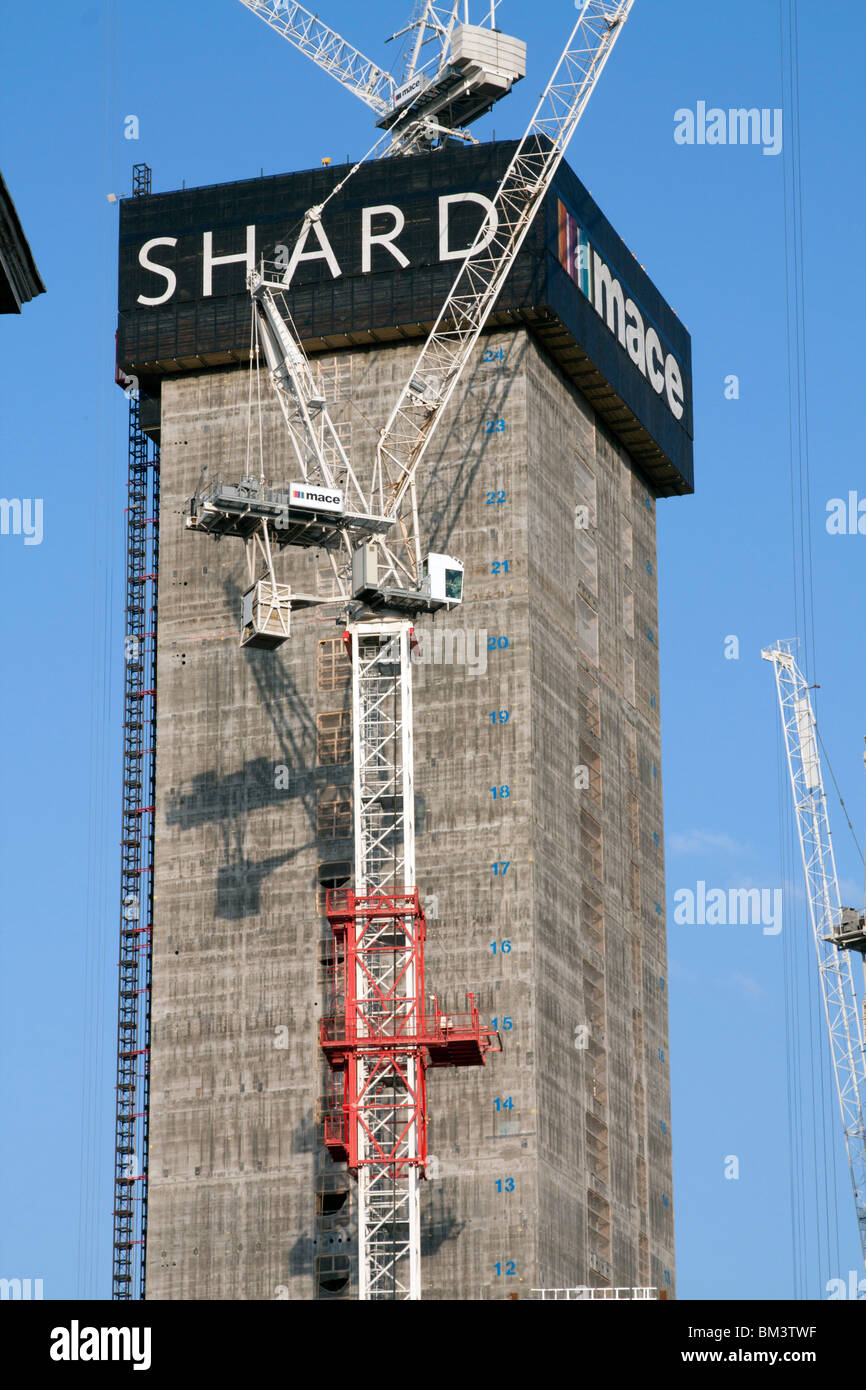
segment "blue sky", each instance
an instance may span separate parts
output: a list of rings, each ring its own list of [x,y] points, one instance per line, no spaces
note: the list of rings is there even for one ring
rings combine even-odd
[[[792,146],[775,158],[754,147],[679,146],[672,137],[678,108],[783,106],[778,6],[639,0],[569,151],[570,163],[693,334],[697,494],[659,503],[660,636],[669,920],[675,1206],[681,1298],[823,1297],[827,1280],[859,1267],[860,1255],[818,1007],[814,965],[783,783],[773,675],[759,648],[796,632],[791,534],[785,191]],[[3,17],[10,64],[0,94],[0,161],[49,293],[0,323],[0,492],[45,500],[42,545],[0,537],[3,630],[0,1007],[0,1276],[43,1277],[48,1298],[109,1293],[113,1058],[119,818],[125,401],[112,383],[117,213],[107,194],[128,194],[134,161],[152,165],[155,191],[298,169],[365,153],[374,135],[356,102],[233,0],[150,0],[143,8],[72,0],[34,43],[32,13],[15,6]],[[859,837],[863,830],[864,645],[859,634],[865,537],[826,534],[826,501],[866,488],[860,420],[863,294],[853,255],[864,219],[862,86],[866,41],[862,8],[846,3],[828,26],[819,4],[800,4],[800,121],[815,667],[823,737]],[[530,74],[478,133],[518,136],[575,17],[568,3],[526,7],[503,0],[498,23],[529,41]],[[783,930],[773,937],[754,927],[679,926],[672,921],[672,894],[701,880],[714,887],[785,887]],[[321,16],[377,58],[390,61],[382,39],[404,20],[405,3],[329,1]],[[844,896],[860,902],[863,869],[837,804],[830,802]],[[140,140],[124,139],[124,117],[139,116]],[[739,377],[739,399],[725,399],[725,377]],[[739,660],[724,659],[728,637],[739,638]],[[723,1176],[730,1155],[739,1158],[739,1179]],[[785,141],[796,127],[785,103]],[[786,971],[793,981],[786,1023]]]

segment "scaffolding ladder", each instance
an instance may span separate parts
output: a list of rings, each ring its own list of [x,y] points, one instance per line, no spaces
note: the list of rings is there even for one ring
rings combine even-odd
[[[117,1301],[145,1298],[145,1243],[146,1239],[154,849],[157,588],[159,533],[159,452],[142,430],[138,391],[130,392],[127,524],[120,933],[119,940],[112,1298]]]

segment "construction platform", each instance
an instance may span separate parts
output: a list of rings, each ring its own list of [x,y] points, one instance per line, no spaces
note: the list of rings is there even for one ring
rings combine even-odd
[[[229,536],[250,539],[266,524],[269,539],[282,549],[287,546],[338,550],[346,533],[355,536],[385,535],[391,528],[393,522],[387,518],[347,511],[337,514],[332,510],[298,505],[293,499],[293,487],[273,488],[254,478],[245,478],[236,483],[217,478],[192,499],[186,524],[189,529],[220,537]]]

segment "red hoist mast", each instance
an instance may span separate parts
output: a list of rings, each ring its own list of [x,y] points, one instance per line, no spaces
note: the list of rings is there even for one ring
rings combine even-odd
[[[335,1087],[325,1117],[325,1143],[334,1158],[356,1173],[363,1166],[384,1167],[393,1177],[405,1177],[413,1167],[423,1170],[427,1159],[426,1068],[481,1065],[496,1040],[492,1030],[481,1024],[472,993],[467,995],[469,1010],[460,1014],[442,1013],[434,996],[432,1012],[424,1013],[424,951],[426,920],[417,889],[400,892],[377,892],[360,895],[349,889],[327,893],[327,915],[335,940],[333,993],[342,1006],[339,1013],[322,1021],[321,1043],[335,1074]],[[405,1103],[398,1109],[378,1093],[384,1080],[390,1085],[397,1074],[405,1088]],[[358,990],[359,977],[369,987]]]

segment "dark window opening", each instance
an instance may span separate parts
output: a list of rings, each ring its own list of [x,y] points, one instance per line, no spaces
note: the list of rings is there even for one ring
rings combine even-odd
[[[342,1209],[348,1198],[348,1190],[343,1191],[325,1192],[318,1194],[319,1211],[322,1216],[334,1215]]]

